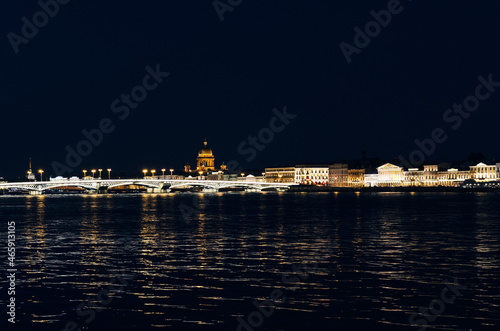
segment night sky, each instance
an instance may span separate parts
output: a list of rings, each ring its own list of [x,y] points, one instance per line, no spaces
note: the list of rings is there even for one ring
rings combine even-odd
[[[500,82],[499,3],[495,1],[401,1],[398,14],[393,14],[390,23],[347,63],[339,44],[344,42],[354,46],[355,26],[364,30],[367,23],[374,20],[370,12],[387,9],[389,1],[330,1],[288,0],[244,1],[219,17],[212,0],[182,1],[69,1],[26,43],[19,43],[17,55],[7,35],[11,32],[22,37],[23,16],[33,23],[33,15],[42,9],[36,0],[5,2],[0,13],[1,42],[0,81],[1,136],[0,177],[14,178],[25,174],[31,156],[34,170],[41,168],[54,177],[53,162],[66,163],[66,145],[75,148],[85,137],[81,130],[95,130],[106,117],[114,131],[103,135],[102,142],[72,168],[74,175],[81,175],[81,169],[110,168],[117,172],[139,173],[144,168],[181,168],[188,161],[192,166],[205,137],[214,151],[216,164],[236,160],[244,170],[269,166],[329,162],[360,158],[363,148],[368,156],[391,160],[400,155],[407,157],[416,147],[414,139],[428,139],[435,128],[442,128],[447,136],[446,142],[436,144],[435,152],[426,157],[426,161],[466,159],[471,151],[481,152],[491,161],[500,159],[497,138],[500,115],[500,87],[454,130],[442,115],[455,104],[474,94],[481,75]],[[249,154],[238,153],[238,146],[270,124],[274,108],[281,113],[284,106],[295,118],[248,162]],[[148,67],[154,68],[170,74],[126,115],[111,110],[112,102],[142,83]]]

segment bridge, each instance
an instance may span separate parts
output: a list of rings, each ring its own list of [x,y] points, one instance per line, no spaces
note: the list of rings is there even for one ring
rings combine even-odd
[[[109,189],[125,186],[137,186],[145,188],[148,193],[162,193],[169,192],[175,188],[189,188],[200,187],[205,191],[217,192],[221,189],[237,188],[244,189],[248,191],[261,191],[267,189],[273,189],[283,191],[289,189],[294,183],[273,183],[250,181],[233,181],[211,180],[185,179],[110,179],[81,179],[79,180],[57,180],[53,181],[9,182],[0,184],[0,190],[5,189],[12,189],[27,190],[29,194],[36,195],[43,194],[45,190],[66,188],[70,187],[83,189],[87,192],[100,194],[107,193]]]

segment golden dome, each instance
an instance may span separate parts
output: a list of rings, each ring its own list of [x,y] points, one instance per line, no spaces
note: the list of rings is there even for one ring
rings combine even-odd
[[[204,145],[200,151],[199,150],[198,157],[213,157],[213,153],[211,149],[208,147],[207,142],[205,139],[204,144]]]

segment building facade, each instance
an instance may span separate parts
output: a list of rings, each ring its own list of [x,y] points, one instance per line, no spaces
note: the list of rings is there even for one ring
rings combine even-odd
[[[348,164],[337,163],[339,164],[330,165],[328,168],[329,173],[328,176],[328,185],[332,187],[347,187],[348,185]]]
[[[363,169],[351,169],[353,170],[348,170],[348,187],[364,187],[365,185],[365,170]]]
[[[459,187],[466,180],[470,179],[470,171],[458,171],[460,170],[453,168],[451,168],[446,171],[442,171],[438,172],[438,186],[451,187]]]
[[[417,168],[411,168],[407,170],[409,171],[403,171],[404,178],[402,184],[403,186],[414,187],[424,186],[424,183],[425,171],[422,171]]]
[[[365,183],[365,187],[378,187],[378,180],[379,176],[378,173],[376,174],[365,174],[364,177]]]
[[[377,168],[378,174],[378,186],[383,187],[389,187],[402,186],[404,179],[403,168],[389,163],[387,163]]]
[[[295,183],[295,167],[276,167],[274,168],[265,168],[265,180],[266,182],[275,183]]]
[[[295,168],[295,183],[305,185],[327,185],[329,178],[329,170],[328,166],[320,165],[297,165]]]
[[[472,179],[476,181],[495,181],[497,178],[497,166],[495,165],[487,165],[483,163],[480,163],[475,166],[470,166],[470,179]]]
[[[423,182],[423,186],[429,187],[438,185],[438,165],[424,165]]]

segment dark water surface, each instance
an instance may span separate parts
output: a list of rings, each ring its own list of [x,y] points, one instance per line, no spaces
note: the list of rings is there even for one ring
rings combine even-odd
[[[6,234],[8,221],[16,222],[17,312],[15,328],[8,322],[6,278],[3,273],[1,287],[1,330],[61,330],[72,321],[84,330],[187,330],[238,329],[238,317],[247,322],[239,330],[363,330],[386,329],[417,330],[418,326],[410,327],[410,317],[416,323],[426,322],[430,328],[452,330],[487,329],[498,330],[500,325],[500,193],[225,193],[215,194],[178,193],[157,195],[0,196],[3,271],[7,268]],[[94,297],[101,291],[101,301],[87,303],[88,297]],[[268,300],[260,313],[254,301]],[[427,315],[427,321],[419,312],[420,308]]]

